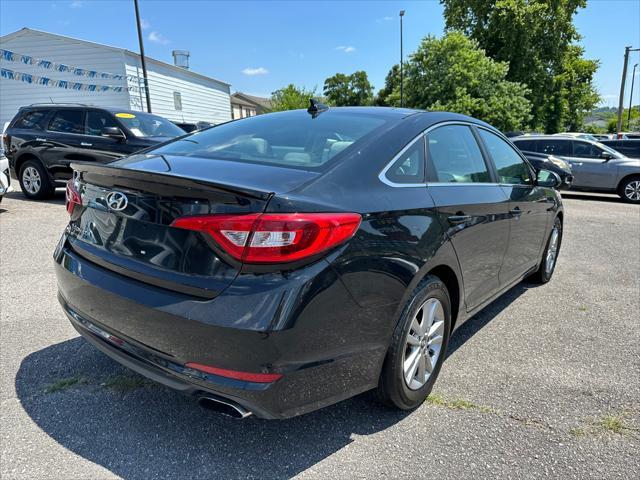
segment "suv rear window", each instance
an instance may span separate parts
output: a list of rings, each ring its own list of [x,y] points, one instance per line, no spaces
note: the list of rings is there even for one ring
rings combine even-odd
[[[324,170],[332,158],[353,146],[356,142],[385,124],[386,120],[368,115],[353,113],[345,113],[335,114],[330,111],[322,113],[314,118],[305,111],[290,111],[265,115],[255,116],[231,122],[198,132],[155,149],[149,153],[177,155],[275,165],[311,170]]]
[[[25,112],[16,122],[13,128],[29,129],[38,128],[42,127],[41,123],[46,116],[50,112],[47,110],[36,110]]]
[[[60,110],[55,113],[49,125],[48,130],[58,132],[80,134],[84,134],[84,110]]]

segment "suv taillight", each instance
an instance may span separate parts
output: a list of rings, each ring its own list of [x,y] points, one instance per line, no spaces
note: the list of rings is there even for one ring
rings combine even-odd
[[[292,262],[314,256],[326,251],[351,238],[358,228],[362,217],[356,213],[275,213],[273,214],[211,215],[180,217],[171,224],[174,227],[204,232],[210,235],[223,250],[237,260],[250,264],[272,264]]]

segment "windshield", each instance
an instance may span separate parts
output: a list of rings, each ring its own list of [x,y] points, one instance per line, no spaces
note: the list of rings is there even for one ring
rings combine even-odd
[[[333,157],[348,149],[356,142],[384,125],[387,120],[366,114],[327,111],[320,114],[314,118],[305,111],[299,110],[255,116],[223,124],[203,131],[199,131],[158,148],[148,153],[199,157],[203,158],[220,159],[253,163],[263,163],[312,170],[323,170]]]
[[[174,124],[167,120],[159,116],[149,114],[140,112],[129,112],[125,113],[114,113],[118,119],[131,133],[137,137],[162,137],[173,138],[185,134],[185,132]]]

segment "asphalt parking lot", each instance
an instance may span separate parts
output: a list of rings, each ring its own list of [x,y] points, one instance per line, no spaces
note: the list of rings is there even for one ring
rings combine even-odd
[[[67,219],[61,191],[53,201],[31,202],[15,191],[0,203],[0,259],[1,479],[193,478],[400,478],[481,478],[485,477],[640,478],[640,207],[621,203],[612,195],[565,194],[566,219],[563,246],[554,279],[546,286],[519,285],[463,326],[456,334],[432,397],[412,414],[383,409],[367,394],[289,421],[231,420],[202,409],[190,399],[149,382],[123,368],[78,337],[58,306],[51,254]]]

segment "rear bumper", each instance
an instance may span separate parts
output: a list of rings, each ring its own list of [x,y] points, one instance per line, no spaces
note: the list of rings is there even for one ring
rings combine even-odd
[[[261,418],[280,419],[299,415],[336,402],[375,387],[386,351],[387,335],[372,328],[363,332],[361,322],[370,321],[370,312],[364,311],[353,302],[328,263],[318,265],[298,279],[287,278],[288,287],[283,290],[252,292],[251,284],[258,276],[239,279],[240,291],[231,289],[212,300],[193,299],[119,275],[92,263],[64,247],[64,239],[56,250],[55,261],[60,303],[72,324],[82,336],[116,361],[155,381],[191,396],[213,395],[233,401]],[[281,373],[283,377],[272,383],[256,383],[204,373],[184,367],[188,361],[221,368],[258,373]],[[281,299],[273,313],[269,299],[274,296]],[[264,288],[264,277],[254,287]],[[254,304],[256,294],[262,300],[262,304]],[[302,296],[305,305],[296,304]]]

